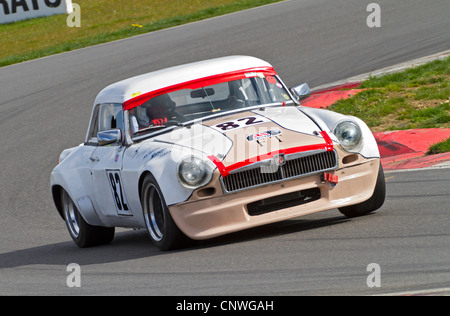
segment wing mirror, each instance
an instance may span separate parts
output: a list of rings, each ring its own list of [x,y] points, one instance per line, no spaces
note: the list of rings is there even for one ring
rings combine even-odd
[[[98,144],[101,146],[107,145],[109,144],[118,143],[122,141],[122,133],[120,129],[112,129],[110,130],[98,131],[97,136]]]
[[[291,88],[290,89],[291,92],[295,98],[299,101],[304,99],[310,96],[311,92],[308,84],[307,83],[303,83],[303,84],[298,85]]]

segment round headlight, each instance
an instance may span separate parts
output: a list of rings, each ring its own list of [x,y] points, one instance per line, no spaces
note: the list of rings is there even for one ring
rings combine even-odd
[[[208,170],[206,164],[200,159],[196,157],[192,156],[182,160],[179,165],[178,170],[178,176],[182,184],[183,184],[189,187],[196,187],[200,186],[205,183],[208,174]]]
[[[362,142],[362,132],[359,126],[355,122],[349,121],[345,121],[338,123],[334,129],[334,133],[338,139],[341,145],[346,151],[355,152],[360,150]]]

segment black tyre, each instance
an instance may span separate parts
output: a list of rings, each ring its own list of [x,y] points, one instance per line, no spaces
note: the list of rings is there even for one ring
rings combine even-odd
[[[173,220],[172,216],[171,216],[160,188],[153,176],[149,173],[144,179],[141,189],[141,203],[144,214],[145,224],[148,232],[154,244],[161,250],[172,250],[186,246],[190,239],[181,232]]]
[[[343,214],[348,217],[355,217],[364,215],[375,211],[381,207],[384,203],[386,194],[386,187],[384,173],[381,163],[380,164],[376,185],[372,197],[368,200],[359,204],[354,205],[345,207],[339,208],[339,211]]]
[[[93,226],[87,223],[81,215],[76,206],[66,191],[63,190],[61,198],[64,218],[70,235],[77,246],[81,248],[96,246],[109,243],[113,240],[115,232],[115,228],[107,227]]]

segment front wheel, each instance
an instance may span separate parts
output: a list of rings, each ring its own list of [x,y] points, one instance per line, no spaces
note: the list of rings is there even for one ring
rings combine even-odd
[[[174,222],[166,204],[164,197],[158,184],[152,175],[148,174],[144,179],[141,189],[141,201],[146,228],[154,244],[161,250],[171,250],[185,246],[190,239],[182,233]]]
[[[378,209],[384,204],[386,193],[386,187],[384,173],[381,163],[380,164],[377,179],[376,185],[372,197],[368,200],[359,204],[354,205],[340,208],[339,207],[339,211],[343,214],[348,217],[355,217],[364,215],[373,212]]]
[[[113,240],[115,232],[115,228],[107,227],[93,226],[87,223],[81,215],[76,206],[66,191],[62,190],[62,203],[64,219],[70,235],[77,246],[83,248],[105,244],[109,243]]]

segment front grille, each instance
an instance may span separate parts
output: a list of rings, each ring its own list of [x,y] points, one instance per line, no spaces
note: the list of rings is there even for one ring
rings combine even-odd
[[[224,187],[227,192],[232,192],[244,189],[258,186],[274,182],[325,171],[333,169],[337,167],[337,159],[335,151],[328,151],[285,161],[287,162],[284,165],[276,167],[273,172],[268,172],[268,167],[259,167],[230,174],[222,179]]]

